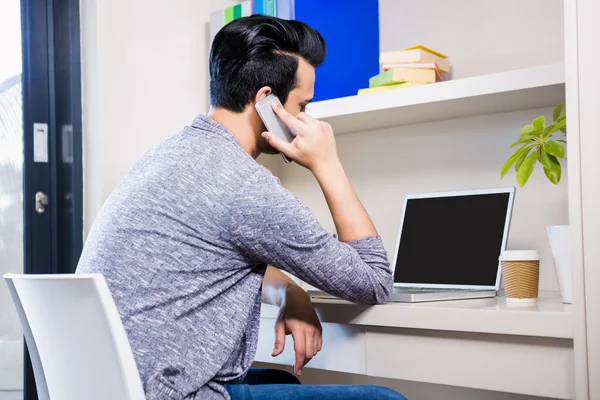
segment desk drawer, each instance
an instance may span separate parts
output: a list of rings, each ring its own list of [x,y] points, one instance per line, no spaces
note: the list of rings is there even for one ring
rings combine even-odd
[[[574,366],[573,341],[568,339],[537,338],[531,337],[407,329],[377,328],[369,327],[366,336],[367,375],[372,376],[499,391],[566,399],[574,399]]]
[[[364,327],[332,323],[323,323],[323,349],[306,367],[359,374],[366,374],[365,337],[365,331]],[[274,326],[275,320],[270,318],[261,318],[258,346],[255,361],[278,364],[290,366],[294,364],[295,356],[292,335],[286,336],[286,346],[284,351],[280,356],[273,358],[271,355],[273,350],[275,339]]]

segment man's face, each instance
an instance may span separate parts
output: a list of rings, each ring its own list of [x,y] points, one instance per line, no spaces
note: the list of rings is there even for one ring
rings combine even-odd
[[[297,77],[297,85],[290,93],[284,105],[284,108],[293,115],[297,115],[301,112],[305,111],[305,107],[311,102],[314,94],[315,74],[315,68],[302,58],[299,58]]]

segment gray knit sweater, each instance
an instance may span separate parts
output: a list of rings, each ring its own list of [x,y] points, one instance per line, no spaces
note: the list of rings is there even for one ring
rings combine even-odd
[[[309,210],[268,171],[248,155],[230,132],[207,116],[199,116],[192,125],[146,152],[125,176],[100,211],[88,237],[76,273],[102,273],[106,278],[129,338],[148,399],[225,399],[229,397],[222,385],[243,379],[255,356],[260,313],[262,279],[267,264],[274,265],[325,291],[357,303],[384,303],[387,299],[393,282],[385,250],[379,237],[371,237],[348,243],[339,242],[323,228]]]

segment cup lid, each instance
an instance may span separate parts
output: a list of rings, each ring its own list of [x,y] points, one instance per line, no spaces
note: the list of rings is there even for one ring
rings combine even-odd
[[[540,260],[540,256],[538,250],[508,250],[503,252],[499,258],[500,261],[531,261]]]

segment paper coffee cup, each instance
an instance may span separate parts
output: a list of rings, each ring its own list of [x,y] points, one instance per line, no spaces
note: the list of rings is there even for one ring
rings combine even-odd
[[[540,256],[538,250],[520,250],[518,251],[504,251],[499,259],[502,266],[502,273],[506,298],[507,303],[516,306],[528,306],[536,303],[538,295],[539,281],[539,270]]]

